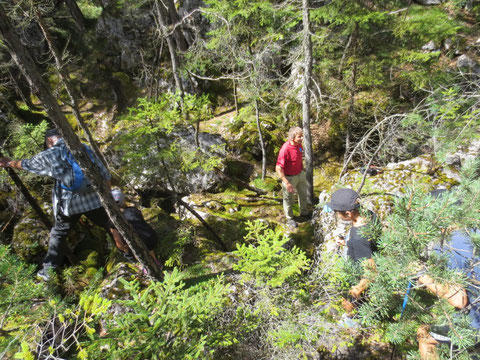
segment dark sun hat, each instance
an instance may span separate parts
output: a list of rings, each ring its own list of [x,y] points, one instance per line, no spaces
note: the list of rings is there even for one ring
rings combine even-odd
[[[44,139],[44,148],[45,150],[48,148],[47,139],[51,137],[56,136],[60,137],[61,136],[58,130],[59,129],[53,128],[52,129],[48,129],[45,134]]]
[[[351,189],[345,188],[337,190],[333,193],[331,197],[331,201],[326,204],[331,209],[335,211],[350,211],[358,207],[357,200],[359,197],[358,193]]]

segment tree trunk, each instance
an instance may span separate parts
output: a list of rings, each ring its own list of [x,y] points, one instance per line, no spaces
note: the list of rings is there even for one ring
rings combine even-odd
[[[168,24],[174,26],[173,30],[173,34],[178,49],[182,52],[188,50],[188,44],[183,33],[181,27],[177,24],[179,24],[181,20],[174,3],[173,0],[161,0],[168,13],[170,20]]]
[[[351,134],[352,126],[354,122],[355,118],[355,105],[356,85],[357,67],[357,63],[354,59],[352,66],[352,73],[351,77],[350,94],[349,107],[346,128],[345,151],[344,160],[344,164],[346,163],[348,158],[351,146]],[[358,30],[359,28],[358,23],[355,23],[355,27],[352,36],[353,52],[353,56],[355,56],[357,43]]]
[[[259,112],[258,99],[253,102],[255,103],[256,123],[259,135],[259,140],[261,145],[262,157],[262,180],[265,180],[266,175],[267,161],[266,146],[264,141],[262,129],[259,116]]]
[[[313,153],[311,132],[310,123],[310,89],[312,73],[312,62],[313,64],[310,21],[309,0],[302,0],[303,22],[303,40],[304,62],[303,88],[302,101],[302,119],[304,138],[304,147],[306,163],[307,196],[310,204],[314,204],[313,171]]]
[[[239,115],[238,100],[237,88],[237,84],[236,80],[233,80],[233,95],[234,97],[235,113],[237,117]]]
[[[91,162],[88,154],[82,145],[52,94],[50,89],[41,76],[33,59],[26,49],[22,44],[8,18],[2,6],[0,4],[0,33],[13,59],[28,81],[33,91],[40,99],[47,113],[50,118],[58,128],[71,152],[76,159],[100,198],[102,204],[112,222],[124,239],[141,265],[145,267],[151,276],[157,279],[161,277],[160,270],[143,243],[136,235],[129,224],[126,221],[112,196],[109,188],[97,167],[91,166]]]
[[[68,94],[70,101],[70,106],[75,117],[79,125],[85,133],[90,144],[98,157],[106,168],[109,169],[108,163],[99,148],[81,114],[78,105],[77,98],[75,94],[74,89],[70,83],[69,75],[62,62],[60,53],[55,46],[48,30],[47,26],[38,10],[37,9],[36,14],[37,22],[45,38],[49,48],[55,60],[57,71]]]
[[[9,168],[5,168],[5,169],[9,176],[20,191],[26,200],[30,205],[47,229],[52,229],[52,224],[50,220],[26,187],[20,178],[13,169]],[[0,157],[4,156],[0,151]]]
[[[167,15],[164,8],[163,9],[163,4],[159,4],[158,0],[154,1],[154,7],[156,15],[157,20],[161,29],[161,33],[166,39],[170,54],[172,68],[176,89],[180,94],[182,98],[184,93],[183,86],[178,72],[179,66],[177,55],[177,50],[172,35],[168,34],[167,21]]]
[[[77,27],[79,31],[83,34],[85,30],[85,19],[76,1],[77,0],[65,0],[65,3],[68,8],[71,15],[74,20]]]

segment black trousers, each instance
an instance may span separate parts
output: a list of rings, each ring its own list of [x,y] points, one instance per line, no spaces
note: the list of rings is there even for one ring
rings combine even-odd
[[[43,262],[43,267],[45,270],[58,267],[63,264],[65,242],[70,230],[78,221],[83,214],[96,225],[104,228],[109,234],[109,230],[113,227],[104,208],[102,207],[83,213],[67,216],[66,216],[57,211],[53,228],[51,229],[49,241],[48,250]]]

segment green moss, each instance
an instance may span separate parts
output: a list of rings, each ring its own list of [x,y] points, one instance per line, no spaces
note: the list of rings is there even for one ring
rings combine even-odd
[[[29,218],[27,217],[22,220],[15,228],[12,240],[12,246],[16,254],[23,260],[30,263],[40,262],[48,246],[49,232],[44,226],[33,218]],[[33,217],[35,215],[29,214]]]
[[[255,187],[265,190],[269,192],[278,191],[282,188],[278,180],[270,177],[266,177],[263,181],[261,178],[257,178],[253,180],[253,183]]]

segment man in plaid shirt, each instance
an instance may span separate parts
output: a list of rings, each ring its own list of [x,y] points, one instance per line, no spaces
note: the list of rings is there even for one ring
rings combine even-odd
[[[48,176],[54,178],[55,182],[52,193],[52,200],[55,222],[51,230],[47,254],[43,262],[43,267],[37,274],[42,280],[48,280],[51,271],[63,264],[65,241],[69,231],[83,214],[97,225],[102,227],[111,234],[118,248],[125,253],[129,252],[128,247],[111,223],[105,210],[102,206],[99,198],[92,186],[84,179],[81,186],[77,189],[72,191],[64,189],[72,186],[74,182],[74,172],[71,164],[67,159],[68,150],[64,141],[56,129],[46,131],[45,138],[45,150],[31,158],[17,161],[6,158],[0,158],[0,166],[26,170],[35,174]],[[109,186],[111,176],[96,155],[91,152],[92,162],[98,167]]]

